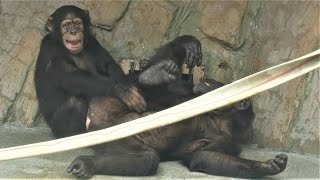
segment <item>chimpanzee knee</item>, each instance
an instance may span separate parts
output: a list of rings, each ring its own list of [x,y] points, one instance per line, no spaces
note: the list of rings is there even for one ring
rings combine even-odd
[[[51,127],[53,135],[58,138],[74,135],[86,132],[85,125],[86,118],[88,106],[87,102],[84,99],[76,97],[71,97],[68,101],[63,104],[53,115],[48,121],[48,125]]]

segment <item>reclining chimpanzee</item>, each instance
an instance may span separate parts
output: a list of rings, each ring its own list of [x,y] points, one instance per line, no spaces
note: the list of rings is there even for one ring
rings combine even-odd
[[[192,171],[204,172],[209,174],[245,178],[257,178],[269,175],[274,175],[281,172],[286,168],[287,158],[286,154],[279,154],[273,159],[263,162],[244,159],[237,157],[241,151],[240,144],[246,142],[252,121],[254,117],[250,100],[245,99],[230,106],[208,113],[174,124],[145,132],[131,137],[100,145],[94,147],[95,152],[95,156],[81,156],[75,159],[68,168],[67,171],[79,178],[89,178],[95,174],[117,175],[128,176],[141,176],[152,175],[156,173],[159,162],[167,160],[180,160]],[[113,97],[108,97],[104,98],[95,98],[91,101],[88,114],[90,121],[88,125],[89,131],[99,130],[132,120],[153,113],[149,111],[142,114],[139,114],[128,109],[125,104]],[[199,84],[194,88],[195,92],[202,94],[220,87],[220,83],[213,80],[208,82]],[[184,96],[177,95],[177,101],[171,101],[171,106],[194,97],[194,95]],[[152,101],[147,103],[158,103]]]
[[[85,132],[87,113],[88,115],[88,130],[91,131],[108,127],[138,118],[188,100],[196,96],[195,92],[190,84],[177,80],[180,65],[184,62],[191,68],[201,63],[201,46],[199,41],[191,36],[182,36],[161,47],[151,59],[149,66],[139,75],[126,77],[107,51],[90,34],[89,29],[90,19],[87,12],[73,6],[64,6],[55,11],[48,21],[48,28],[51,32],[43,39],[36,67],[35,80],[40,109],[56,137],[62,137]],[[266,162],[260,162],[241,159],[236,157],[240,152],[240,147],[238,143],[244,141],[242,137],[249,128],[254,116],[251,105],[249,100],[244,100],[229,107],[201,115],[183,122],[139,134],[135,136],[93,147],[95,151],[95,156],[83,156],[76,158],[68,168],[69,172],[80,178],[89,178],[94,174],[126,175],[135,176],[151,175],[155,173],[160,160],[182,160],[191,171],[199,171],[211,174],[228,176],[252,178],[276,174],[284,170],[287,162],[287,156],[282,154]],[[199,93],[204,93],[208,90],[200,90]],[[214,85],[210,90],[218,88]]]

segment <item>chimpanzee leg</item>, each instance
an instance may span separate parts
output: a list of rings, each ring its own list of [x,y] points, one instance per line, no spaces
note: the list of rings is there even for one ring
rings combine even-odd
[[[90,178],[94,174],[112,175],[131,176],[146,176],[155,174],[157,170],[159,161],[159,157],[157,153],[152,149],[132,138],[129,138],[124,140],[113,142],[105,144],[95,147],[95,156],[81,156],[76,158],[67,169],[67,172],[71,173],[78,178]]]
[[[86,118],[88,107],[88,103],[83,99],[79,97],[72,97],[66,102],[53,114],[51,118],[50,119],[49,117],[47,122],[50,127],[52,130],[53,135],[58,138],[67,137],[65,136],[70,136],[86,132],[85,125]]]
[[[277,155],[274,159],[271,159],[265,162],[262,162],[244,159],[212,151],[198,151],[192,154],[189,159],[184,162],[189,167],[190,171],[194,171],[203,172],[214,175],[227,176],[243,178],[258,178],[269,175],[274,175],[279,173],[283,171],[286,167],[287,161],[287,157],[285,154],[281,154]]]
[[[196,65],[200,65],[202,61],[202,54],[200,41],[194,37],[185,35],[177,38],[170,42],[160,47],[154,55],[150,57],[150,61],[149,65],[139,77],[138,79],[140,84],[147,85],[157,85],[165,83],[171,82],[177,79],[176,75],[181,69],[182,64],[186,63],[189,68],[193,68]]]
[[[168,108],[185,101],[190,99],[194,97],[193,88],[193,84],[182,80],[178,80],[178,72],[181,70],[175,62],[171,60],[163,60],[156,64],[150,66],[139,75],[138,80],[140,89],[144,97],[147,102],[147,109],[150,110],[157,111]]]
[[[156,64],[151,66],[142,72],[139,76],[138,80],[140,84],[152,86],[150,85],[157,85],[171,82],[177,79],[177,75],[179,71],[179,67],[178,66],[174,61],[170,60],[164,60]]]

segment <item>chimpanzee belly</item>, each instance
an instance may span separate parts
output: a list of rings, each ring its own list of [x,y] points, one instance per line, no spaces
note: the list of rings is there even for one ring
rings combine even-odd
[[[174,149],[180,146],[184,141],[181,140],[189,140],[192,138],[193,132],[191,128],[190,122],[180,122],[175,124],[174,124],[155,129],[142,133],[135,135],[135,138],[154,149],[155,150],[160,153],[164,153],[168,151],[174,151]]]
[[[110,127],[137,119],[147,115],[152,114],[152,112],[148,112],[141,114],[136,113],[128,111],[126,107],[122,102],[115,98],[109,98],[95,98],[91,101],[87,119],[87,130],[92,131]],[[193,134],[194,130],[193,129],[192,121],[186,120],[174,124],[151,130],[144,132],[134,136],[137,140],[149,146],[154,149],[158,152],[164,152],[172,149],[179,146],[183,142],[182,139],[187,141],[192,139]]]

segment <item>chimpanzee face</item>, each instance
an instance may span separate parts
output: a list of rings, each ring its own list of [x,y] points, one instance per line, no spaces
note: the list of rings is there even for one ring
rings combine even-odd
[[[84,29],[83,22],[81,18],[67,18],[61,22],[61,28],[60,26],[62,37],[62,41],[66,49],[73,54],[77,54],[81,52],[83,48],[83,42],[84,32],[83,34]]]
[[[59,8],[48,18],[47,25],[47,29],[54,34],[56,39],[61,42],[61,45],[72,54],[78,54],[84,49],[89,33],[89,29],[90,21],[89,12],[74,6],[69,5],[67,6],[63,6]]]

